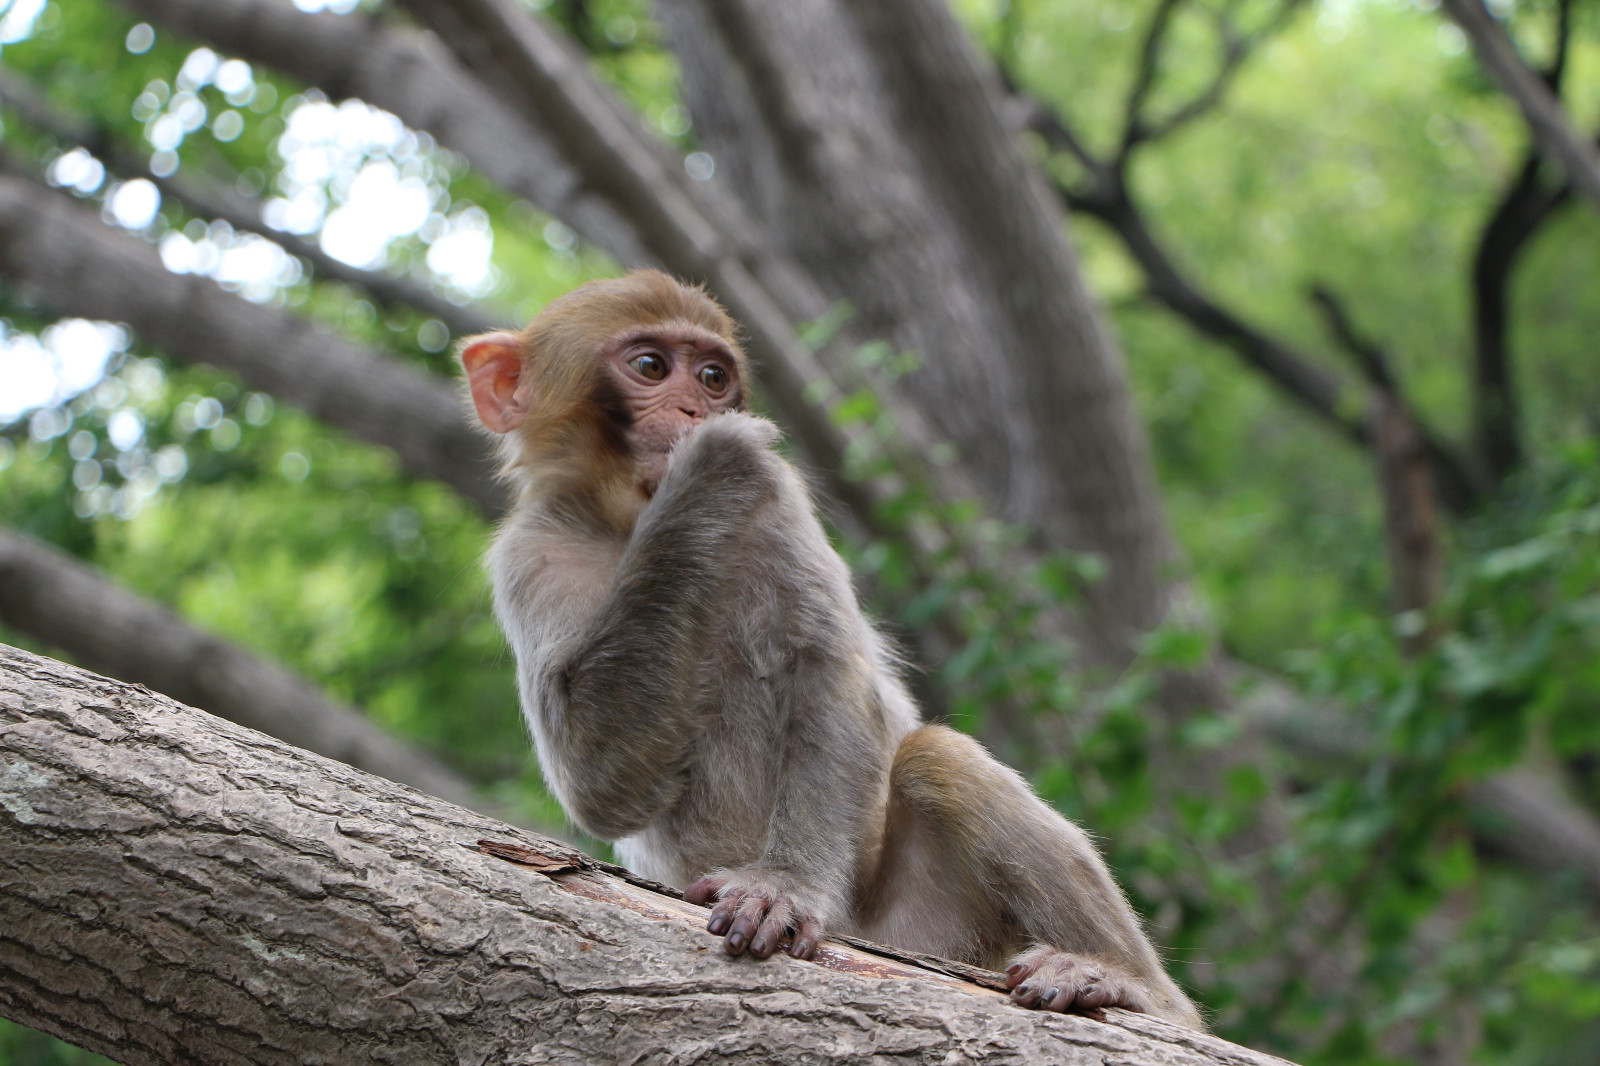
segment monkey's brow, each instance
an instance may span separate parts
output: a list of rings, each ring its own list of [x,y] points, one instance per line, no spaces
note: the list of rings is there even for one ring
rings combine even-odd
[[[681,344],[686,342],[696,347],[709,350],[726,358],[731,358],[731,349],[725,340],[714,332],[698,324],[680,320],[672,320],[634,327],[619,333],[612,342],[616,349],[646,341]]]

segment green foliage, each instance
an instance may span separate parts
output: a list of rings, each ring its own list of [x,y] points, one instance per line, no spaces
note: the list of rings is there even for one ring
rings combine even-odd
[[[1207,627],[1160,629],[1118,677],[1088,677],[1038,624],[1106,579],[1095,557],[1025,557],[1026,535],[908,480],[877,517],[889,536],[845,548],[877,607],[906,635],[935,633],[948,654],[932,665],[941,712],[1032,766],[1042,795],[1104,836],[1111,862],[1225,1036],[1329,1066],[1390,1063],[1477,1024],[1475,1061],[1534,1066],[1587,1063],[1600,1056],[1600,928],[1584,885],[1570,875],[1536,876],[1476,842],[1494,827],[1469,799],[1476,784],[1513,764],[1565,770],[1581,803],[1600,808],[1600,462],[1596,454],[1600,280],[1595,212],[1567,207],[1530,244],[1515,276],[1512,341],[1532,467],[1482,512],[1453,526],[1450,593],[1426,621],[1432,645],[1407,659],[1388,613],[1379,510],[1368,459],[1306,418],[1229,353],[1141,298],[1139,271],[1111,233],[1084,219],[1073,228],[1093,282],[1114,311],[1175,529],[1229,655],[1282,677],[1343,737],[1343,750],[1237,760],[1259,736],[1233,709],[1166,723],[1149,712],[1154,692],[1214,652]],[[409,481],[383,452],[348,440],[222,375],[136,348],[115,356],[106,381],[48,413],[0,427],[0,514],[209,629],[287,664],[404,737],[438,752],[509,808],[541,823],[559,820],[522,737],[510,669],[477,561],[488,534],[483,518],[439,486]],[[1429,3],[1327,1],[1307,8],[1261,45],[1215,111],[1134,156],[1132,183],[1160,238],[1210,291],[1360,389],[1305,298],[1311,284],[1329,285],[1388,352],[1422,414],[1450,440],[1468,433],[1470,338],[1466,277],[1480,227],[1527,146],[1521,125]],[[1097,153],[1113,146],[1153,3],[961,0],[957,8],[1032,93],[1071,116]],[[28,40],[3,46],[5,65],[146,156],[194,45],[159,29],[148,51],[129,51],[130,15],[101,0],[46,5]],[[517,319],[611,263],[421,138],[363,155],[425,182],[434,221],[389,243],[383,267],[461,298],[428,257],[446,223],[482,211],[494,229],[492,304]],[[206,116],[161,164],[253,196],[288,195],[280,140],[296,109],[321,97],[258,69],[248,93],[193,86]],[[650,127],[686,151],[696,144],[676,92],[676,69],[642,0],[548,0],[543,9],[573,32]],[[439,325],[295,270],[258,296],[443,374],[454,370]],[[1215,72],[1222,10],[1250,31],[1278,17],[1276,2],[1182,5],[1150,97],[1157,116],[1193,97]],[[846,463],[855,478],[894,474],[885,446],[895,432],[873,390],[835,400],[832,417],[859,432]],[[1573,114],[1590,121],[1600,108],[1600,23],[1581,4],[1566,95]],[[0,1066],[101,1061],[0,1022]],[[231,237],[167,201],[143,235],[230,247]],[[1516,4],[1512,28],[1531,55],[1549,54],[1555,0]],[[4,149],[45,165],[69,147],[5,114]],[[859,353],[864,373],[889,378],[915,370],[914,357],[872,345]],[[1281,844],[1266,854],[1240,846],[1268,809],[1286,824]],[[7,327],[36,332],[50,319],[0,290]],[[906,534],[931,527],[953,533],[934,557],[911,552]],[[317,187],[323,214],[343,204],[349,172]],[[851,312],[842,306],[806,336],[821,345]],[[1184,774],[1194,765],[1224,767],[1197,791]],[[1023,739],[1036,724],[1060,742],[1042,753]],[[1071,159],[1045,162],[1068,181],[1081,177]]]

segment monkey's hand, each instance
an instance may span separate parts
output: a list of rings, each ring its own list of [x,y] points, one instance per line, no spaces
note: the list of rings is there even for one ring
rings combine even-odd
[[[1006,970],[1006,980],[1012,1002],[1024,1007],[1064,1012],[1074,1009],[1116,1007],[1142,1013],[1150,1013],[1155,997],[1142,981],[1115,965],[1097,957],[1068,953],[1041,944],[1020,955]]]
[[[742,473],[748,477],[753,471],[766,469],[770,461],[770,447],[781,435],[777,426],[769,420],[741,412],[727,412],[713,415],[685,434],[675,445],[668,463],[669,478],[682,479],[694,470],[702,477],[736,478]]]
[[[747,949],[758,958],[766,958],[776,952],[784,935],[793,933],[788,953],[795,958],[809,959],[815,955],[823,935],[824,923],[821,904],[812,902],[815,895],[784,874],[753,868],[736,871],[719,871],[697,881],[685,891],[685,900],[703,906],[713,899],[717,900],[706,927],[713,935],[726,935],[724,943],[729,954],[740,955]]]

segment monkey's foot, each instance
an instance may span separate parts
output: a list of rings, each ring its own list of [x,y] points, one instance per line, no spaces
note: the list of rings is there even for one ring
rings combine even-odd
[[[721,871],[701,879],[685,890],[685,900],[703,906],[713,899],[717,900],[707,924],[708,931],[715,935],[725,935],[725,947],[730,955],[741,955],[747,948],[753,956],[764,958],[774,954],[786,934],[794,934],[787,953],[796,958],[809,959],[815,955],[823,934],[823,920],[800,903],[798,886],[784,885],[785,879],[761,870]]]
[[[1020,1006],[1061,1012],[1106,1007],[1116,1007],[1143,1013],[1150,1013],[1153,997],[1145,984],[1115,965],[1094,957],[1069,953],[1046,946],[1036,946],[1018,957],[1006,970],[1006,981],[1012,1001]]]

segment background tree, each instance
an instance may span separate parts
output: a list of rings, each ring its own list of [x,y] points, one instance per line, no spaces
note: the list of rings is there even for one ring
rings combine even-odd
[[[603,0],[528,8],[487,0],[389,6],[248,0],[14,3],[0,17],[5,176],[0,178],[4,515],[193,622],[295,669],[411,743],[433,749],[526,820],[553,817],[520,741],[511,684],[474,562],[499,501],[447,382],[451,336],[529,313],[580,279],[647,262],[705,281],[748,326],[769,406],[818,477],[869,590],[926,667],[925,698],[1026,766],[1047,796],[1109,837],[1115,863],[1225,1035],[1312,1061],[1586,1061],[1600,939],[1589,913],[1600,875],[1594,755],[1596,442],[1594,210],[1567,207],[1574,172],[1549,133],[1595,127],[1594,12],[1567,2],[1518,9],[1492,76],[1528,71],[1567,112],[1536,138],[1452,21],[1409,7],[1202,2],[960,5],[911,0],[875,5]],[[0,601],[14,641],[92,656],[91,628],[30,623]],[[1068,237],[1059,203],[1085,216]]]

